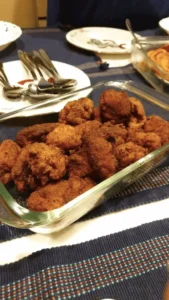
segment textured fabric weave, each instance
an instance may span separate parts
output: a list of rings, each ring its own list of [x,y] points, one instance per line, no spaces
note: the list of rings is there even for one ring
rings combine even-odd
[[[123,300],[129,299],[132,300],[141,299],[157,300],[162,299],[162,295],[167,276],[165,267],[169,256],[169,236],[168,232],[169,224],[169,219],[163,220],[143,225],[133,229],[128,230],[77,245],[50,249],[40,251],[18,262],[0,267],[0,290],[1,300],[12,299],[48,299],[57,299],[61,300],[72,299],[94,299],[111,298]]]

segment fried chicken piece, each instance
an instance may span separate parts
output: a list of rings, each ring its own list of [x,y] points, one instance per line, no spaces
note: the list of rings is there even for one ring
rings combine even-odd
[[[58,123],[45,123],[41,124],[38,124],[31,126],[25,128],[18,132],[16,137],[16,141],[19,146],[23,147],[29,144],[37,142],[45,142],[46,135],[50,132],[56,127]]]
[[[57,180],[61,178],[65,175],[66,171],[66,167],[68,163],[68,159],[66,155],[64,155],[61,149],[51,147],[43,143],[36,143],[25,146],[27,147],[23,148],[12,169],[12,178],[14,181],[19,192],[24,192],[30,189],[34,190],[40,186],[44,186],[51,180]]]
[[[140,146],[132,142],[127,142],[127,143],[117,146],[115,150],[115,155],[118,161],[119,165],[119,169],[122,169],[126,167],[135,162],[146,155],[148,152],[148,150],[147,149]]]
[[[92,121],[87,121],[79,125],[78,125],[75,127],[80,135],[83,136],[83,134],[87,133],[87,132],[99,129],[102,125],[102,123],[96,120],[90,120]]]
[[[116,172],[117,168],[117,160],[113,153],[113,148],[112,144],[105,139],[102,135],[97,132],[96,132],[94,136],[94,132],[91,132],[87,133],[83,136],[84,146],[88,154],[89,160],[92,167],[96,172],[99,178],[101,179],[105,179],[111,176]]]
[[[54,183],[50,183],[44,187],[40,188],[32,193],[30,195],[26,202],[29,209],[35,211],[40,211],[38,212],[52,210],[60,207],[66,204],[65,197],[65,191],[67,191],[69,185],[67,180],[61,180],[60,182]]]
[[[71,154],[68,159],[69,159],[68,166],[68,173],[69,177],[73,177],[76,176],[82,178],[88,176],[90,176],[93,172],[93,170],[89,161],[88,154],[85,149],[84,150],[83,148],[78,151]]]
[[[74,199],[80,195],[84,193],[96,185],[96,183],[90,178],[86,177],[84,178],[72,177],[68,179],[69,185],[67,192],[66,190],[65,199],[65,201],[68,202]]]
[[[96,107],[94,107],[94,120],[96,120],[102,123],[101,113],[100,106]]]
[[[165,120],[158,116],[154,115],[149,117],[148,116],[146,123],[145,121],[144,130],[146,132],[153,132],[157,134],[161,139],[161,144],[163,145],[169,142],[169,123]]]
[[[82,99],[72,101],[66,104],[64,108],[59,112],[59,121],[60,123],[69,124],[74,126],[82,123],[88,120],[89,120],[93,119],[94,113],[94,104],[92,100],[86,97],[87,98],[80,98]]]
[[[129,129],[130,128],[137,129],[143,127],[146,121],[146,116],[144,108],[141,102],[137,99],[133,97],[130,97],[131,108],[131,112],[128,124]]]
[[[12,180],[11,176],[11,172],[12,168],[13,167],[20,152],[20,148],[16,143],[11,140],[4,140],[0,145],[0,180],[3,184],[7,184],[8,183]]]
[[[27,205],[30,210],[39,211],[47,211],[55,209],[60,207],[82,194],[93,187],[95,184],[90,178],[86,178],[82,179],[77,177],[73,177],[68,180],[63,180],[57,183],[49,184],[44,187],[39,189],[31,194],[27,200]]]
[[[110,89],[103,92],[100,97],[100,103],[101,115],[104,121],[109,121],[111,120],[114,124],[121,123],[125,123],[129,117],[131,109],[131,106],[129,98],[126,92],[120,92]]]
[[[142,130],[136,130],[130,129],[128,132],[128,141],[131,141],[143,147],[148,149],[148,152],[151,152],[161,147],[161,139],[156,133],[150,132],[146,133]]]
[[[101,130],[105,136],[108,141],[111,142],[116,143],[114,144],[119,145],[125,143],[127,138],[127,130],[123,124],[118,124],[114,125],[112,121],[110,121],[105,123],[104,123],[101,128]]]
[[[60,125],[56,127],[53,131],[48,134],[46,138],[46,143],[49,145],[56,146],[64,150],[69,150],[78,148],[81,144],[82,143],[80,134],[76,128],[70,125],[64,124],[60,124]]]

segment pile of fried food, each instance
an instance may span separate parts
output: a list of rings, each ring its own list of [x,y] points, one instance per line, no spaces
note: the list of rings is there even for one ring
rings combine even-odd
[[[57,123],[53,123],[39,124],[27,127],[17,133],[15,142],[11,140],[4,140],[0,145],[0,179],[3,184],[13,182],[20,193],[30,192],[26,202],[28,209],[35,211],[46,211],[61,207],[65,204],[104,180],[148,154],[156,149],[169,142],[169,122],[159,117],[154,115],[147,117],[142,103],[137,99],[129,96],[126,92],[109,89],[104,91],[100,96],[99,107],[94,107],[93,101],[88,98],[83,98],[70,102],[60,111]]]
[[[155,74],[164,79],[169,80],[169,44],[162,46],[158,48],[150,50],[147,53],[148,57],[158,66],[168,74],[162,74],[156,67],[152,67],[152,70]],[[146,71],[147,64],[145,60],[144,62],[141,62],[141,68],[144,69],[146,69],[143,71]]]

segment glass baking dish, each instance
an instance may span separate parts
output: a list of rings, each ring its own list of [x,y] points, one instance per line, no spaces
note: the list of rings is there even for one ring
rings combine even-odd
[[[134,163],[107,179],[98,184],[94,187],[58,209],[46,212],[34,212],[21,205],[22,204],[19,195],[13,193],[12,189],[8,189],[0,182],[0,221],[14,227],[21,228],[28,228],[35,232],[45,234],[61,230],[77,220],[103,202],[113,197],[117,193],[147,173],[158,165],[167,157],[169,150],[169,143]],[[99,102],[99,95],[105,90],[111,88],[120,91],[122,90],[127,92],[131,96],[138,98],[143,103],[147,115],[155,114],[160,116],[167,120],[168,118],[169,104],[167,104],[167,98],[163,95],[144,85],[137,85],[133,82],[129,81],[112,82],[106,82],[101,86],[92,92],[90,96],[97,106]]]
[[[131,52],[131,56],[133,67],[144,77],[147,82],[157,90],[164,93],[169,94],[169,72],[164,71],[161,67],[158,66],[155,62],[150,59],[146,53],[150,50],[156,49],[161,47],[167,44],[169,44],[169,37],[167,36],[157,36],[153,37],[150,37],[140,38],[139,41],[141,44],[144,51],[138,47],[135,41],[136,40],[132,40]]]

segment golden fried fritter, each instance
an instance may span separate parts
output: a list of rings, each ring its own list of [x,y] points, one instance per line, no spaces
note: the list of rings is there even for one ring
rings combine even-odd
[[[118,124],[114,125],[112,121],[111,121],[104,123],[101,128],[101,133],[102,131],[104,135],[109,142],[112,142],[118,145],[125,143],[127,138],[127,130],[123,124]]]
[[[65,124],[61,124],[58,126],[51,132],[46,136],[46,143],[49,145],[56,146],[64,150],[69,150],[78,148],[81,144],[82,142],[80,133],[75,129],[77,128],[70,125]]]
[[[153,116],[148,117],[146,123],[145,121],[144,130],[146,132],[153,132],[160,136],[161,140],[161,144],[163,145],[169,142],[169,123],[160,117],[158,116],[153,115]]]
[[[140,146],[132,142],[127,142],[127,143],[117,146],[115,150],[115,155],[118,161],[119,165],[119,169],[122,169],[126,167],[135,162],[146,155],[148,152],[148,150],[147,149]]]
[[[146,133],[142,130],[136,130],[130,129],[128,132],[128,141],[131,141],[143,147],[148,149],[148,152],[151,152],[161,147],[161,139],[156,133],[150,132]]]
[[[46,135],[50,132],[56,127],[58,123],[44,123],[42,124],[38,124],[31,126],[25,128],[18,132],[16,138],[16,142],[17,142],[19,146],[23,147],[29,144],[36,142],[45,142]]]
[[[112,121],[114,124],[126,122],[129,117],[131,109],[131,106],[129,98],[126,92],[119,92],[115,90],[110,89],[103,92],[100,97],[100,101],[101,117],[102,115],[104,121],[108,121],[112,120]]]
[[[94,119],[93,118],[94,114],[94,104],[92,100],[86,97],[87,98],[80,98],[82,99],[72,101],[66,104],[64,108],[59,112],[59,122],[62,123],[67,124],[74,125],[74,126],[82,123],[88,120]]]
[[[65,199],[65,201],[68,202],[74,199],[80,195],[84,193],[90,189],[95,186],[95,182],[90,178],[86,177],[84,178],[72,177],[68,179],[69,185],[67,192],[66,190]]]
[[[96,107],[94,107],[94,115],[93,119],[98,121],[101,122],[102,122],[101,113],[100,106]]]
[[[27,202],[27,206],[30,210],[39,211],[46,211],[55,209],[60,207],[66,204],[65,199],[65,191],[67,191],[69,185],[67,180],[62,180],[56,183],[50,183],[44,187],[40,188],[32,193],[30,195],[26,202]]]
[[[117,162],[116,158],[113,153],[113,147],[111,143],[106,140],[103,136],[98,134],[98,131],[94,136],[94,132],[88,133],[87,133],[83,136],[84,146],[88,154],[88,157],[91,165],[94,170],[96,171],[98,178],[103,179],[105,179],[111,176],[116,172],[117,168]]]
[[[51,147],[43,143],[36,143],[25,146],[27,147],[23,148],[12,169],[12,178],[14,181],[19,192],[24,192],[30,189],[34,190],[40,186],[44,186],[51,180],[57,180],[61,178],[65,175],[66,171],[66,167],[68,163],[68,159],[66,155],[64,155],[61,149]]]
[[[82,194],[93,187],[95,184],[91,179],[87,178],[82,179],[77,177],[73,177],[68,180],[63,180],[57,183],[49,184],[44,187],[39,189],[31,194],[27,200],[27,205],[30,210],[39,211],[45,211],[52,210],[58,208],[62,206],[66,203],[72,200],[78,196]]]
[[[12,180],[11,176],[11,172],[12,168],[13,167],[20,152],[20,148],[16,143],[11,140],[4,140],[0,145],[0,180],[3,184],[7,184],[8,183]]]
[[[82,137],[83,135],[84,134],[90,131],[96,130],[100,128],[101,128],[102,124],[102,123],[96,120],[90,120],[92,121],[87,121],[79,125],[78,125],[75,127],[78,132]]]
[[[68,169],[67,167],[69,177],[73,177],[76,176],[82,178],[88,176],[90,176],[93,172],[93,170],[89,161],[88,154],[85,149],[81,149],[78,151],[73,153],[69,156]]]
[[[130,128],[137,129],[143,127],[144,124],[146,120],[146,116],[144,108],[141,102],[137,99],[133,97],[130,97],[131,108],[131,112],[128,124],[129,129]]]

